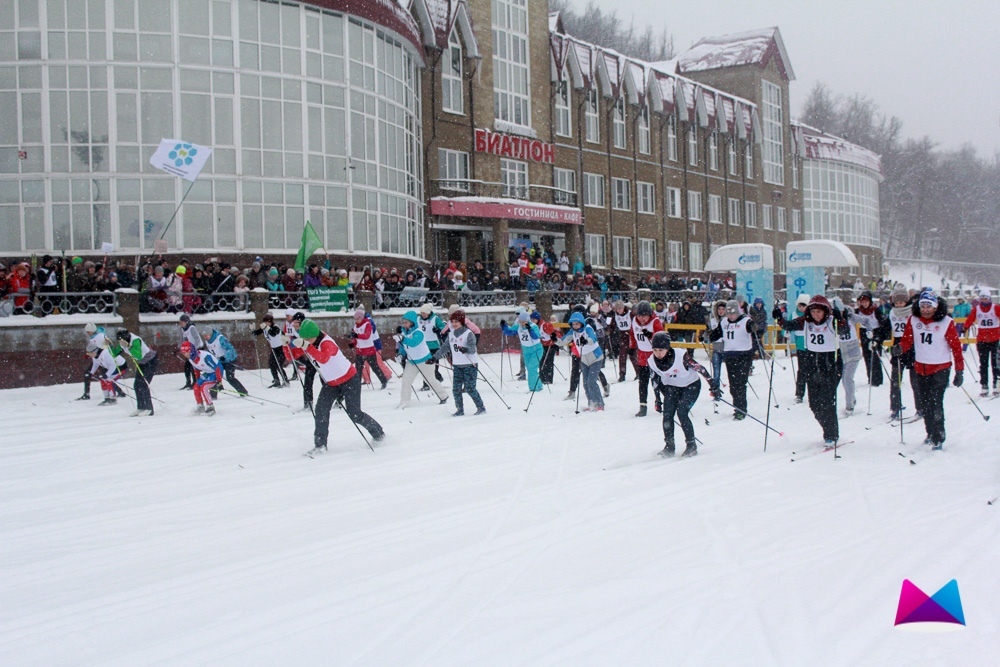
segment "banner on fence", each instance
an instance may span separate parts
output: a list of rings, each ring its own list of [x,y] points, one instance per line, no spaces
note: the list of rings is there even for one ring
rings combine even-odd
[[[789,266],[787,271],[786,282],[787,301],[790,305],[795,303],[799,295],[805,294],[810,297],[825,294],[825,268],[820,266],[806,267],[795,267]],[[794,307],[790,306],[788,312],[792,312]]]
[[[763,299],[764,309],[767,314],[769,324],[771,320],[770,313],[774,303],[773,274],[773,268],[760,268],[752,270],[736,270],[736,282],[737,292],[746,298],[748,306],[751,306],[757,297]]]
[[[348,292],[346,287],[333,287],[331,288],[321,287],[306,290],[309,298],[309,308],[311,311],[334,312],[340,312],[347,311],[349,307]]]

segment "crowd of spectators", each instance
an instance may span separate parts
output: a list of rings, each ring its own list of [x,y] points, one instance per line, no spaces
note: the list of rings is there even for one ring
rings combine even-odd
[[[535,244],[510,246],[508,253],[508,267],[498,272],[480,261],[401,269],[331,265],[330,260],[309,263],[305,271],[298,271],[280,261],[268,261],[259,256],[243,268],[211,256],[201,262],[159,256],[134,267],[125,260],[107,256],[98,262],[78,258],[64,259],[47,255],[42,257],[33,273],[28,262],[16,262],[9,276],[0,263],[0,298],[7,303],[9,314],[30,313],[32,296],[48,293],[90,293],[112,291],[118,288],[136,288],[142,295],[140,303],[144,312],[198,312],[200,308],[209,308],[208,298],[236,294],[238,298],[257,287],[273,293],[297,294],[319,287],[343,287],[352,292],[374,292],[376,307],[388,307],[395,302],[387,296],[412,288],[430,291],[459,291],[468,293],[523,290],[534,291],[619,293],[643,287],[655,291],[690,291],[707,294],[708,299],[721,289],[733,289],[733,277],[684,278],[678,275],[634,275],[631,280],[615,272],[600,273],[577,257],[571,264],[568,254]]]

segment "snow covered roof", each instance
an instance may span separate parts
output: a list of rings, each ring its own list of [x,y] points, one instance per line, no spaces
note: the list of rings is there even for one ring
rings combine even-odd
[[[466,0],[409,0],[410,10],[416,18],[421,30],[424,45],[445,48],[453,29],[457,28],[468,55],[472,57],[479,57],[478,43],[474,31],[470,11]]]
[[[562,23],[560,12],[549,12],[549,31],[552,33],[563,33],[564,29]]]
[[[841,138],[793,120],[791,124],[793,134],[797,141],[801,141],[800,154],[807,159],[814,159],[831,160],[856,165],[878,173],[881,181],[882,173],[881,157],[872,151]]]
[[[575,88],[589,88],[596,84],[604,96],[616,99],[625,95],[629,103],[639,105],[650,104],[657,113],[678,113],[682,120],[727,132],[736,131],[738,137],[745,139],[751,132],[752,120],[756,107],[752,102],[687,78],[677,74],[674,61],[651,63],[639,60],[559,32],[550,32],[553,81],[558,81],[567,71]],[[728,105],[729,122],[720,116],[720,106]],[[742,127],[736,120],[743,120]]]
[[[766,66],[774,55],[779,57],[778,66],[788,80],[794,80],[795,76],[781,37],[778,27],[769,27],[740,33],[704,38],[676,58],[677,71],[682,73],[748,65]]]

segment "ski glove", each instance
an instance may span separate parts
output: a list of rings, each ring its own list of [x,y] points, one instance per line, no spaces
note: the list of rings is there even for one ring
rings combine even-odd
[[[297,337],[291,341],[291,346],[301,349],[305,348],[309,344],[307,340],[301,337]]]
[[[718,387],[712,387],[710,390],[710,394],[712,398],[716,400],[720,399],[722,395],[722,390]]]
[[[901,346],[897,344],[890,347],[891,356],[895,358],[895,357],[899,357],[902,353]]]
[[[286,334],[282,334],[279,339],[282,345],[289,345],[291,341],[290,337]]]
[[[955,376],[953,380],[953,385],[956,387],[961,387],[964,379],[964,375],[963,371],[956,371]]]
[[[397,326],[395,331],[397,335],[398,334],[402,334],[403,332],[403,327],[401,326]]]
[[[394,357],[394,361],[398,364],[402,364],[404,358],[403,355],[399,354]]]
[[[865,337],[869,340],[873,340],[874,336],[873,330],[867,329],[864,332]]]
[[[499,323],[500,323],[501,328],[503,328],[507,327],[507,323],[505,319],[501,319]]]
[[[468,354],[469,352],[469,348],[464,346],[458,346],[460,347],[456,347],[456,350],[464,354]]]
[[[781,320],[783,317],[783,313],[779,307],[775,307],[772,311],[771,315],[774,320]]]

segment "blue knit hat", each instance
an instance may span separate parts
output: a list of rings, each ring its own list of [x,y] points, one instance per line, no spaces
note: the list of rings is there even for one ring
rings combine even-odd
[[[920,306],[927,305],[938,306],[938,298],[933,289],[926,289],[921,292],[918,302]]]

